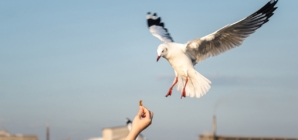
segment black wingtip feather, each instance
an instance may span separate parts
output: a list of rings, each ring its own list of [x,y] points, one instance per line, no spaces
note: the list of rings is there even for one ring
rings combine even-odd
[[[167,35],[172,42],[174,42],[174,40],[170,37],[170,33],[169,35],[167,28],[166,30],[165,25],[162,21],[161,23],[161,17],[157,17],[157,13],[154,13],[152,16],[147,19],[147,24],[149,29],[151,26],[159,26],[164,28],[164,29],[167,33]],[[154,16],[155,16],[155,18],[151,17]]]
[[[164,27],[164,23],[161,22],[161,17],[159,17],[155,19],[151,18],[147,19],[148,28],[149,28],[154,25]],[[156,12],[155,14],[154,12],[153,16],[157,16]]]
[[[255,27],[259,28],[263,25],[268,22],[270,17],[274,14],[273,12],[278,8],[274,6],[277,4],[278,0],[272,0],[270,1],[261,8],[254,13],[247,17],[250,18],[251,18],[251,22],[260,22],[261,24]],[[264,18],[266,19],[263,19]]]
[[[273,12],[278,8],[276,7],[274,7],[278,1],[279,0],[272,0],[270,1],[261,8],[251,15],[250,17],[253,17],[259,14],[263,14],[261,13],[266,14]],[[272,2],[273,1],[275,2]]]

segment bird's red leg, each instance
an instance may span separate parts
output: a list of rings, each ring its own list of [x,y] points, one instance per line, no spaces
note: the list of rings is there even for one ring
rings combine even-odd
[[[175,85],[178,81],[178,76],[177,78],[176,76],[175,81],[170,88],[167,94],[166,93],[166,97],[171,96],[172,92],[172,90]]]
[[[184,87],[182,93],[181,98],[182,100],[182,97],[186,97],[186,93],[185,88],[188,81],[188,75],[186,78]]]

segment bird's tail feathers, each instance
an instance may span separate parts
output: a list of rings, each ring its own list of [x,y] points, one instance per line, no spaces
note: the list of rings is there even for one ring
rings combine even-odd
[[[188,77],[188,82],[185,89],[186,93],[186,96],[199,98],[207,93],[211,87],[211,85],[210,87],[211,81],[206,78],[202,75],[196,71],[194,70],[193,70],[188,73],[189,79]],[[181,92],[182,92],[185,82],[185,78],[181,77],[178,77],[177,90]]]

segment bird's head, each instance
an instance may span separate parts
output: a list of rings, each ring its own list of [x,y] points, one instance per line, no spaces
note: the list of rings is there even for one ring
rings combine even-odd
[[[157,51],[158,56],[157,57],[157,62],[160,58],[161,57],[166,57],[166,56],[168,53],[168,46],[166,44],[162,44],[158,46]]]
[[[126,118],[126,124],[132,123],[130,119],[128,118]]]

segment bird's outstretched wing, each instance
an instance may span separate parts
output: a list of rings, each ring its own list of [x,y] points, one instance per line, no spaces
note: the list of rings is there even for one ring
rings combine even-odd
[[[164,24],[165,23],[161,22],[161,18],[156,16],[158,15],[155,12],[152,16],[150,12],[149,11],[146,17],[147,18],[147,22],[149,30],[152,34],[154,36],[161,40],[161,41],[166,43],[167,42],[173,42],[173,40],[168,31],[164,26]]]
[[[253,33],[264,24],[269,21],[269,18],[274,14],[273,12],[278,8],[273,6],[275,6],[278,0],[270,0],[267,4],[257,11],[249,16],[235,23],[225,26],[217,31],[202,38],[195,39],[187,43],[186,48],[186,53],[189,55],[193,62],[195,64],[209,57],[215,56],[226,51],[236,47],[242,44],[242,43],[249,35]]]

